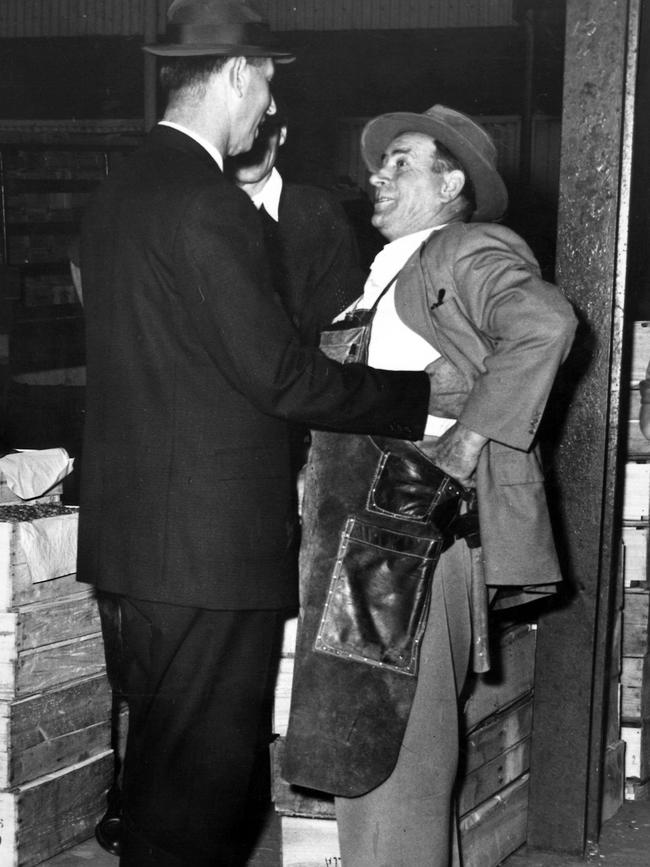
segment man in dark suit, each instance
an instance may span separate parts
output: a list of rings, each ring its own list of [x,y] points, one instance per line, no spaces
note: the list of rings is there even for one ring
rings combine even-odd
[[[318,346],[321,331],[339,313],[358,297],[366,278],[361,268],[354,234],[345,212],[332,194],[317,186],[286,182],[277,169],[278,154],[288,136],[288,122],[285,107],[279,107],[275,114],[266,118],[250,151],[226,160],[226,172],[252,200],[260,215],[273,284],[276,294],[298,330],[302,343]],[[301,481],[300,471],[304,464],[309,437],[308,428],[294,424],[291,429],[291,461],[294,472]]]
[[[242,847],[257,759],[265,753],[270,733],[267,711],[284,608],[296,606],[295,526],[287,431],[289,421],[348,431],[373,431],[415,440],[423,434],[430,392],[428,374],[380,371],[353,364],[342,366],[304,345],[273,294],[258,216],[248,197],[222,175],[222,158],[250,149],[262,119],[276,109],[269,89],[275,63],[291,57],[273,45],[264,24],[245,3],[232,0],[175,0],[169,8],[169,41],[147,48],[164,59],[160,80],[169,97],[163,121],[152,130],[143,146],[106,180],[83,218],[81,256],[87,336],[87,415],[79,529],[78,575],[114,600],[117,616],[104,622],[119,650],[121,682],[130,710],[123,784],[123,867],[202,867],[245,863]]]
[[[275,289],[305,343],[318,346],[321,331],[340,312],[359,296],[365,281],[352,228],[343,208],[332,194],[316,186],[286,181],[278,171],[277,160],[288,135],[288,122],[285,110],[281,108],[266,119],[251,150],[227,161],[226,172],[250,197],[260,213]]]

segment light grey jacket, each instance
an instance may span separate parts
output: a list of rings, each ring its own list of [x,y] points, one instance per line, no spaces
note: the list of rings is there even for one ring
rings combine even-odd
[[[465,375],[469,394],[459,420],[470,429],[490,438],[477,467],[477,493],[487,584],[540,592],[561,580],[544,489],[544,475],[535,437],[559,366],[569,353],[577,323],[573,310],[559,289],[543,280],[533,253],[519,236],[499,224],[454,223],[436,232],[408,261],[398,278],[395,296],[398,315]],[[512,598],[511,605],[524,599]]]

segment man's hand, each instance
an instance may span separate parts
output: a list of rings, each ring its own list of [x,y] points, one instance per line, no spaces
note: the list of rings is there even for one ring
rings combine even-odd
[[[467,382],[466,378],[455,366],[445,359],[440,357],[426,367],[430,380],[429,414],[445,418],[458,418],[463,408],[472,385]]]
[[[486,442],[487,438],[465,427],[462,423],[458,422],[442,435],[426,452],[438,467],[466,487],[475,487],[474,474],[480,454]]]

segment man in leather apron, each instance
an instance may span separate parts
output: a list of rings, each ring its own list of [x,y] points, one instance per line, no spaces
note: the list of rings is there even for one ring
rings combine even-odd
[[[361,299],[322,335],[322,350],[341,361],[366,360],[371,366],[422,369],[441,363],[456,371],[444,417],[430,417],[423,441],[414,444],[391,438],[315,432],[306,475],[301,562],[301,611],[291,709],[283,773],[288,782],[334,794],[342,859],[345,867],[447,867],[460,864],[452,798],[458,760],[458,698],[472,659],[485,671],[485,612],[488,595],[494,604],[516,604],[553,592],[561,577],[550,528],[541,465],[535,437],[554,378],[571,345],[577,319],[559,289],[543,281],[535,258],[521,238],[497,223],[507,207],[507,191],[497,171],[495,147],[484,129],[459,112],[437,105],[422,114],[394,113],[372,119],[362,132],[361,149],[376,190],[373,223],[389,242],[375,259]]]

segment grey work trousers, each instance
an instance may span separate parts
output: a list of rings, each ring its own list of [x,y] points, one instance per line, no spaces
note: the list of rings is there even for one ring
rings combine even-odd
[[[457,773],[459,744],[459,696],[467,676],[471,646],[471,630],[469,590],[470,560],[467,545],[461,540],[443,553],[435,571],[430,609],[421,652],[417,689],[396,766],[388,779],[365,795],[353,798],[336,797],[335,806],[343,867],[457,867],[461,864],[458,850],[457,827],[452,793]]]

